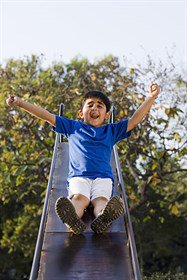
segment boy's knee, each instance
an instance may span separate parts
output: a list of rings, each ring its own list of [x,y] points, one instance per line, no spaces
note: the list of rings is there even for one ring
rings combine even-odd
[[[71,198],[71,200],[84,201],[86,204],[86,201],[89,205],[90,200],[85,196],[81,194],[74,194]]]
[[[90,202],[94,205],[98,204],[107,203],[109,201],[106,197],[98,197],[96,198],[95,198]]]

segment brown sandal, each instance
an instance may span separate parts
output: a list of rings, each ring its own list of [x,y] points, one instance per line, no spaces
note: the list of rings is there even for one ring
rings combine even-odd
[[[122,200],[119,196],[115,196],[111,198],[104,209],[101,214],[99,214],[97,218],[93,220],[92,225],[91,223],[91,228],[95,233],[100,234],[106,231],[113,221],[123,214],[124,214],[124,208]]]
[[[86,228],[86,226],[82,220],[78,216],[73,205],[70,200],[66,197],[61,197],[56,201],[55,208],[56,213],[58,216],[63,222],[73,233],[77,235],[83,232]]]

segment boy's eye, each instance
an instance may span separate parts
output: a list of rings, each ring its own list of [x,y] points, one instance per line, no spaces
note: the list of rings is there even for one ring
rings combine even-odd
[[[99,108],[103,108],[103,105],[101,104],[96,104],[96,107]],[[87,104],[88,109],[89,108],[91,108],[95,105],[91,103],[92,104]]]

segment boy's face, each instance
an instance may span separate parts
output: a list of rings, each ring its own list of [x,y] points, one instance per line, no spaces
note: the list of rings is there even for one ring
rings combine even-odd
[[[86,100],[82,109],[80,113],[80,117],[83,119],[86,124],[96,127],[98,127],[102,126],[105,120],[109,118],[110,112],[106,112],[106,106],[99,98],[91,97]]]

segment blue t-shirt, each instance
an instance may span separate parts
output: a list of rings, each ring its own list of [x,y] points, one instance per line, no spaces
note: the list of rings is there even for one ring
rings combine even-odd
[[[67,138],[69,142],[69,172],[68,179],[73,177],[100,178],[109,178],[113,179],[110,163],[111,152],[114,145],[119,141],[130,136],[131,132],[126,133],[128,121],[127,119],[116,123],[104,125],[100,127],[94,127],[84,123],[81,121],[68,119],[64,117],[56,116],[56,127],[53,129]]]

